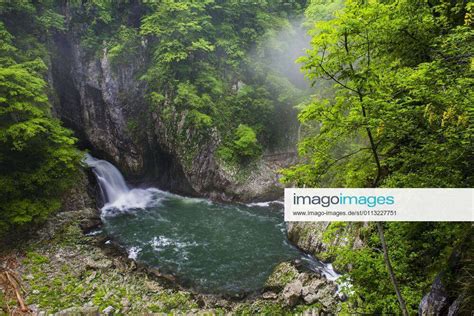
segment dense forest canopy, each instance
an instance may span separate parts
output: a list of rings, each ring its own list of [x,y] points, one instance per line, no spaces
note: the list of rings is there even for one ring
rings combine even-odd
[[[130,104],[127,131],[137,142],[145,142],[158,117],[169,133],[176,133],[173,145],[182,148],[183,161],[191,163],[203,142],[213,137],[218,144],[217,159],[224,164],[237,168],[249,166],[267,152],[292,151],[299,139],[297,165],[282,170],[283,182],[291,187],[473,187],[474,55],[474,4],[460,0],[386,0],[240,1],[98,1],[0,1],[0,229],[0,236],[41,222],[60,208],[63,195],[75,181],[82,154],[75,145],[77,140],[51,112],[57,96],[51,84],[50,64],[55,48],[52,38],[59,34],[74,33],[79,45],[90,58],[105,56],[116,70],[134,60],[144,60],[137,80],[144,83],[146,104]],[[453,250],[462,247],[470,251],[471,225],[458,223],[394,223],[384,223],[385,236],[395,273],[410,314],[415,313],[422,297],[439,271],[446,269]],[[329,256],[345,273],[347,300],[343,312],[398,314],[400,307],[385,266],[376,224],[370,223],[332,223],[324,238],[347,237],[346,245],[329,249]],[[462,292],[473,293],[472,282],[462,283],[448,272],[444,275],[454,296]],[[303,81],[287,57],[296,55],[307,80]],[[462,304],[466,310],[473,304],[471,296]],[[463,273],[472,273],[472,263]]]
[[[232,164],[257,157],[263,148],[275,149],[291,146],[291,139],[279,132],[285,124],[284,131],[294,127],[297,123],[282,118],[293,116],[292,105],[298,102],[304,93],[288,79],[284,72],[288,69],[272,69],[271,55],[288,49],[291,44],[286,44],[280,40],[278,48],[266,39],[284,30],[288,32],[305,32],[292,22],[300,16],[304,8],[304,2],[263,1],[259,2],[239,1],[166,1],[152,2],[138,8],[110,2],[87,4],[78,8],[77,20],[94,21],[81,36],[81,42],[94,54],[105,48],[116,68],[131,58],[135,58],[138,50],[146,50],[145,54],[149,62],[140,79],[147,83],[149,103],[149,110],[144,116],[157,112],[164,121],[174,125],[177,114],[185,112],[185,127],[192,126],[195,139],[188,146],[188,156],[193,157],[193,146],[203,138],[217,130],[222,140],[220,155],[224,160]],[[253,133],[257,134],[258,142],[252,142],[242,152],[237,144],[242,137],[252,138]],[[136,127],[138,121],[147,121],[147,117],[138,117],[130,123],[133,134],[139,137],[144,135]],[[187,142],[186,135],[181,135],[182,141]],[[142,17],[137,20],[137,13]]]
[[[50,213],[59,209],[62,194],[74,181],[74,175],[78,167],[80,156],[74,145],[76,140],[72,136],[72,132],[62,127],[59,121],[51,116],[51,105],[49,100],[47,83],[45,79],[47,68],[47,51],[46,44],[38,39],[51,31],[63,29],[62,16],[42,6],[37,7],[27,2],[10,3],[2,1],[0,8],[2,19],[0,23],[0,103],[0,188],[0,236],[13,228],[43,221]],[[10,19],[3,18],[10,15]]]
[[[451,4],[442,1],[438,4],[409,1],[365,4],[355,1],[348,1],[345,8],[337,13],[334,19],[317,23],[312,31],[312,49],[307,56],[299,59],[310,80],[326,79],[334,83],[335,93],[329,98],[316,94],[311,102],[300,112],[300,120],[307,125],[314,121],[320,122],[300,146],[300,151],[309,161],[287,172],[288,179],[310,186],[324,185],[350,187],[382,186],[389,187],[465,187],[473,184],[471,159],[472,149],[469,114],[472,103],[472,54],[473,32],[468,7],[462,2]]]
[[[346,1],[343,9],[334,12],[334,17],[326,21],[317,20],[312,29],[312,48],[307,55],[299,59],[308,78],[316,83],[326,80],[333,84],[333,90],[326,94],[316,93],[302,108],[299,117],[307,136],[298,144],[303,163],[284,171],[285,181],[297,186],[322,187],[473,187],[473,145],[472,141],[473,97],[473,60],[474,35],[472,15],[474,7],[463,1]],[[422,296],[439,270],[446,264],[453,248],[464,242],[472,231],[469,225],[453,223],[387,223],[385,234],[396,274],[410,314],[415,313]],[[378,232],[374,224],[333,223],[326,237],[329,241],[343,234],[351,241],[345,246],[332,249],[337,264],[352,266],[346,277],[352,285],[349,311],[377,313],[399,313],[399,305],[384,264]],[[324,1],[315,1],[306,11],[311,17],[324,5]],[[472,292],[472,283],[453,286],[460,292],[467,287],[467,292]]]

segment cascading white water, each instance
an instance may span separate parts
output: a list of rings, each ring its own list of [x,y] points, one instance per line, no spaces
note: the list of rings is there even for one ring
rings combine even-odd
[[[104,160],[100,160],[93,157],[89,154],[86,154],[85,163],[92,168],[99,182],[100,186],[103,191],[104,195],[103,197],[106,202],[111,202],[115,201],[120,198],[120,196],[127,194],[130,191],[122,175],[117,168],[110,163]]]
[[[84,160],[87,165],[91,167],[98,180],[103,196],[105,204],[102,209],[102,216],[112,215],[118,212],[124,212],[135,209],[141,209],[155,204],[160,200],[156,195],[159,193],[166,193],[155,188],[143,189],[130,189],[127,185],[120,171],[113,165],[107,161],[94,158],[90,154],[86,154]]]

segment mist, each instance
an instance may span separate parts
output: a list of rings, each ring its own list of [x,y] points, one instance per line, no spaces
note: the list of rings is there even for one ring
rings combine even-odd
[[[304,17],[300,17],[289,21],[289,23],[278,30],[269,32],[264,40],[259,44],[254,53],[255,57],[263,61],[271,70],[288,79],[295,87],[303,90],[310,87],[309,81],[305,79],[305,77],[301,70],[301,65],[295,61],[300,57],[303,56],[310,47],[310,42],[311,38],[307,33],[307,29],[304,25]]]

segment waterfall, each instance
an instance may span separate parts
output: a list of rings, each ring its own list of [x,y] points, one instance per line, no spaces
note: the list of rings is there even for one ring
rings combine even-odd
[[[94,158],[90,154],[86,154],[85,163],[90,167],[91,167],[99,182],[100,187],[104,196],[103,197],[105,202],[113,202],[117,200],[121,196],[128,193],[130,191],[122,175],[118,169],[113,165],[107,161]]]
[[[142,209],[146,207],[151,206],[159,202],[158,194],[163,192],[155,188],[141,189],[136,188],[130,189],[126,183],[123,176],[115,166],[107,161],[94,158],[90,154],[86,154],[83,161],[87,166],[91,167],[98,181],[104,200],[105,204],[102,209],[102,215],[107,216],[125,212],[136,209]]]

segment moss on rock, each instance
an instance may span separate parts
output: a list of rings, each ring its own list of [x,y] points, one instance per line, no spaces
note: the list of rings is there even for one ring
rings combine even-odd
[[[272,273],[265,283],[265,288],[269,290],[277,291],[281,291],[286,285],[292,281],[297,277],[299,273],[295,267],[288,262],[282,262],[275,267]]]

